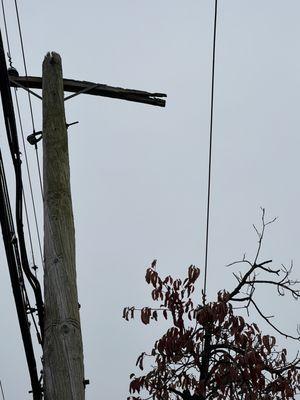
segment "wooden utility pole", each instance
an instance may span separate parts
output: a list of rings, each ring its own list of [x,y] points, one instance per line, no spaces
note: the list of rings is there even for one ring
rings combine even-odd
[[[75,252],[75,236],[71,196],[67,130],[64,106],[64,92],[61,59],[57,53],[47,53],[43,63],[43,183],[44,193],[44,254],[45,260],[44,293],[45,315],[43,360],[44,366],[44,386],[45,400],[81,400],[85,399],[84,380],[83,351],[76,281]]]
[[[64,101],[80,94],[86,94],[113,98],[156,106],[164,107],[166,94],[160,93],[120,88],[92,82],[63,79],[62,73],[61,58],[57,53],[48,53],[43,64],[43,77],[20,76],[13,67],[8,70],[8,84],[13,87],[20,87],[29,92],[43,101],[43,130],[29,135],[27,141],[35,145],[43,137],[43,158],[44,168],[43,172],[44,212],[44,254],[45,262],[44,285],[44,324],[41,328],[44,335],[43,346],[43,375],[45,400],[84,400],[85,394],[85,384],[89,382],[84,379],[83,351],[78,302],[76,279],[75,252],[75,238],[71,196],[67,130],[64,107]],[[42,89],[42,96],[31,90],[32,89]],[[39,397],[40,383],[34,394]],[[74,93],[64,98],[64,91]]]

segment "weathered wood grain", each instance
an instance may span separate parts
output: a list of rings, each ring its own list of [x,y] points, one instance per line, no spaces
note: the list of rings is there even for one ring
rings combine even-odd
[[[45,263],[44,288],[45,304],[44,351],[43,359],[44,365],[44,378],[45,400],[85,400],[84,383],[83,351],[76,281],[75,250],[75,238],[70,183],[70,176],[67,134],[64,107],[64,93],[61,60],[59,55],[55,53],[48,53],[43,64],[43,155],[44,167],[43,171],[44,193],[44,241]]]
[[[114,87],[102,84],[98,84],[93,82],[73,80],[69,79],[63,79],[63,83],[64,91],[73,93],[77,93],[83,91],[84,94],[120,99],[135,102],[158,106],[165,107],[166,102],[162,97],[167,97],[166,94],[160,93],[152,93],[144,91]],[[29,77],[19,76],[9,76],[11,87],[17,87],[19,85],[25,88],[38,89],[42,89],[42,79],[39,77],[27,76]]]

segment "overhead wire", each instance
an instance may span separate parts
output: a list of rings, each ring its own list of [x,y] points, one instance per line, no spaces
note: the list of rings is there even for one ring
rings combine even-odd
[[[22,267],[28,281],[33,289],[36,301],[37,310],[39,318],[41,331],[41,336],[43,336],[43,321],[44,315],[42,295],[40,284],[38,280],[31,271],[29,266],[26,249],[23,228],[22,216],[23,194],[23,188],[21,166],[20,154],[18,140],[17,130],[15,125],[15,121],[13,121],[13,116],[11,116],[13,126],[10,127],[11,135],[9,138],[15,170],[16,184],[16,222],[19,241],[21,258],[22,262]],[[28,77],[27,70],[24,47],[23,38],[21,29],[19,13],[17,1],[15,0],[15,6],[18,25],[20,39],[22,52],[22,55],[26,77]],[[32,104],[30,94],[28,91],[28,97],[33,129],[35,132]]]
[[[14,88],[16,107],[17,105],[17,112],[19,123],[22,140],[23,147],[25,159],[26,167],[28,178],[30,192],[33,209],[35,224],[37,234],[38,244],[41,260],[42,266],[44,266],[43,254],[42,249],[40,234],[37,217],[36,207],[34,197],[30,172],[27,153],[25,143],[24,132],[20,109],[18,97],[16,88]],[[28,222],[28,226],[30,230],[30,226]]]
[[[6,182],[2,157],[0,151],[0,216],[3,238],[10,276],[16,307],[27,362],[33,390],[34,390],[34,399],[39,400],[40,387],[37,375],[37,371],[30,331],[28,317],[26,313],[28,303],[25,299],[23,273],[21,262],[24,258],[22,254],[20,259],[19,248],[19,243],[21,248],[21,242],[17,238],[14,226]],[[1,35],[0,32],[0,52],[1,58],[0,90],[2,101],[5,124],[7,130],[14,126],[13,118],[11,113],[12,105],[8,98],[10,93],[9,89],[8,78],[6,74],[6,64]],[[11,131],[8,137],[13,136]],[[18,192],[21,191],[19,186]]]
[[[0,386],[1,390],[2,400],[5,400],[5,397],[3,387],[1,379],[0,381]]]
[[[37,216],[35,202],[33,194],[32,183],[29,166],[27,153],[25,144],[24,133],[20,110],[18,98],[17,90],[18,89],[14,88],[15,100],[17,106],[17,110],[19,122],[22,138],[23,145],[23,149],[25,157],[27,173],[33,209],[35,224],[36,229],[41,260],[42,265],[44,265],[43,255],[40,235],[39,228],[37,220]],[[4,23],[6,40],[7,44],[8,52],[8,56],[11,68],[12,66],[12,57],[10,43],[8,33],[8,29],[6,16],[4,4],[4,0],[1,0],[2,11]],[[25,197],[25,193],[23,189],[23,194],[25,210],[27,224],[30,243],[32,256],[34,265],[36,268],[35,259],[33,253],[32,237],[28,215],[28,210]],[[27,68],[25,58],[24,48],[22,34],[20,32],[20,37],[22,50],[23,59],[25,72],[27,77]],[[33,129],[34,129],[34,121],[33,112],[30,95],[28,92],[29,98],[30,110]],[[19,13],[17,3],[15,2],[17,12],[17,16],[19,31],[21,32]],[[39,164],[38,162],[39,179],[40,181],[40,171]]]
[[[21,46],[22,55],[24,70],[26,78],[28,78],[27,65],[25,55],[24,45],[23,38],[20,21],[19,10],[17,0],[14,0],[15,7],[17,20],[18,26],[19,35]],[[28,94],[29,105],[30,109],[31,119],[32,124],[33,132],[35,132],[35,125],[31,97],[29,92],[27,92]]]
[[[213,34],[212,57],[211,82],[211,90],[210,113],[209,138],[208,170],[207,193],[206,223],[205,240],[205,250],[204,273],[204,277],[203,298],[205,302],[207,291],[207,286],[208,264],[209,242],[210,213],[211,199],[211,187],[212,165],[212,158],[213,136],[213,128],[214,106],[215,75],[216,44],[217,28],[218,1],[219,0],[215,0],[214,7],[214,13]]]
[[[2,0],[1,0],[2,12],[4,22],[5,32],[6,39],[8,51],[8,55],[10,66],[12,66],[11,58],[10,41],[9,43],[8,33],[6,17],[5,9],[4,5],[4,1]]]
[[[22,55],[24,70],[26,78],[27,80],[28,78],[27,65],[25,54],[23,36],[21,27],[19,9],[17,0],[14,0],[15,7],[17,19],[19,35],[20,39]],[[35,149],[37,166],[38,170],[40,188],[42,197],[43,197],[43,187],[42,183],[41,170],[39,157],[38,152],[38,147],[35,143]],[[30,111],[32,125],[33,133],[35,133],[35,126],[33,110],[31,96],[30,92],[27,92]]]
[[[0,164],[1,168],[1,187],[0,194],[1,198],[0,205],[1,210],[0,215],[3,236],[11,280],[22,337],[31,381],[34,400],[40,400],[42,395],[41,386],[38,378],[35,358],[27,314],[28,310],[28,303],[25,298],[26,295],[24,282],[22,278],[24,273],[34,292],[41,331],[42,335],[44,325],[43,320],[44,314],[42,297],[40,284],[31,272],[28,261],[23,228],[23,217],[22,213],[23,205],[23,188],[22,181],[21,162],[13,103],[10,85],[1,33],[0,31],[0,88],[5,126],[15,174],[15,188],[16,192],[15,213],[17,231],[15,232],[13,223],[10,203],[7,191],[7,187],[2,159]]]
[[[14,155],[13,159],[15,167],[16,177],[16,194],[18,199],[18,192],[20,200],[17,200],[16,214],[20,247],[22,262],[25,274],[35,293],[37,304],[37,310],[33,309],[30,305],[29,299],[22,275],[22,271],[19,271],[20,279],[20,284],[24,293],[24,299],[27,305],[27,312],[30,314],[34,324],[39,341],[41,344],[41,335],[39,331],[35,320],[34,311],[38,312],[40,323],[42,322],[42,316],[41,312],[42,305],[42,301],[39,282],[36,277],[36,269],[32,238],[28,214],[28,210],[23,186],[20,167],[20,155],[17,136],[15,138],[16,132],[14,132],[15,122],[10,127],[10,129],[13,133],[8,137],[11,150]],[[18,98],[16,87],[15,89],[15,98],[19,122],[23,144],[29,183],[37,233],[42,264],[43,266],[43,257],[41,247],[41,243],[37,219],[35,203],[33,193],[30,173],[28,159],[25,144],[24,133]],[[30,272],[24,243],[22,224],[22,199],[24,204],[32,257],[34,265],[35,276]],[[1,0],[3,17],[5,28],[7,46],[9,53],[10,65],[12,66],[11,59],[12,61],[5,10],[3,0]],[[7,200],[9,203],[9,197],[7,192],[6,195]],[[34,127],[33,112],[32,115],[32,122]],[[13,226],[12,216],[11,218],[11,226]],[[18,17],[18,24],[20,27],[19,20],[19,14]]]
[[[36,265],[35,260],[34,252],[33,248],[33,244],[31,231],[29,227],[28,229],[28,237],[29,237],[31,253],[32,261],[33,266],[35,266]],[[30,225],[29,220],[29,216],[28,211],[26,199],[24,191],[24,189],[23,188],[23,193],[24,207],[26,220],[27,226],[28,228]],[[35,269],[35,276],[37,276],[36,271]],[[31,267],[33,268],[35,267]]]
[[[44,264],[44,262],[39,229],[37,218],[37,214],[33,192],[27,153],[25,144],[24,133],[18,98],[17,90],[18,89],[14,88],[15,100],[17,107],[18,118],[21,132],[23,148],[26,164],[27,173],[33,209],[35,224],[37,235],[39,251],[40,252],[42,267]],[[27,78],[28,77],[23,38],[21,28],[19,12],[17,1],[15,1],[15,6],[17,18],[20,39],[21,45],[23,62],[24,66],[24,70]],[[12,66],[12,60],[10,44],[8,34],[7,22],[6,17],[5,9],[3,0],[1,0],[3,18],[4,22],[6,39],[8,51],[8,55],[10,62],[10,66]],[[32,242],[32,238],[29,221],[27,205],[25,204],[26,200],[24,191],[23,190],[26,218],[28,227],[30,244],[31,246],[31,251],[33,254]],[[35,132],[35,126],[32,103],[30,94],[28,91],[28,97],[31,119],[33,132]],[[35,146],[39,180],[39,183],[42,191],[41,175],[40,164],[38,156],[38,151],[37,146]],[[35,266],[35,261],[33,261]]]

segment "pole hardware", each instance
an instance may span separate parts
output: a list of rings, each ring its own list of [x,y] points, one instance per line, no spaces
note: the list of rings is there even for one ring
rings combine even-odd
[[[86,386],[90,384],[90,380],[88,379],[84,379],[83,382],[84,387],[86,390]]]
[[[92,84],[73,94],[68,96],[64,97],[64,101],[66,101],[81,94],[85,93],[89,94],[87,93],[93,89],[98,88],[100,84],[96,83],[94,84]]]
[[[11,72],[11,74],[8,73],[9,80],[10,82],[10,86],[17,88],[19,87],[23,89],[34,96],[41,100],[42,100],[42,97],[19,82],[15,80],[20,78],[19,77],[17,70],[16,71],[13,67],[9,69]],[[16,72],[12,71],[15,70]]]
[[[33,133],[28,136],[27,137],[27,141],[32,145],[36,145],[42,138],[42,131],[38,131]]]
[[[27,140],[31,145],[35,145],[42,139],[43,133],[42,131],[37,131],[39,132],[35,132],[27,136]],[[70,123],[66,123],[66,127],[67,129],[71,126],[79,123],[79,121],[77,121]]]
[[[67,128],[77,122],[66,124],[63,101],[75,97],[72,95],[65,98],[64,92],[93,95],[164,107],[166,94],[128,89],[90,82],[63,79],[60,56],[55,53],[48,53],[43,64],[43,77],[19,76],[18,72],[12,65],[7,69],[1,34],[0,31],[0,89],[5,123],[11,154],[14,164],[16,184],[16,231],[18,239],[15,239],[15,231],[2,160],[0,151],[0,220],[10,275],[32,388],[33,400],[42,400],[43,394],[47,400],[84,400],[84,389],[90,380],[84,379],[83,356],[76,279],[74,225],[70,191]],[[27,137],[29,143],[35,145],[43,138],[44,174],[44,216],[46,220],[45,229],[45,276],[44,283],[45,303],[48,307],[44,323],[44,306],[39,282],[31,271],[28,261],[23,229],[22,212],[22,179],[20,153],[13,104],[10,87],[23,89],[43,101],[43,129],[37,132],[33,128],[33,133]],[[37,312],[40,328],[37,332],[38,340],[43,347],[44,387],[38,374],[30,331],[28,314]],[[36,303],[36,310],[30,307],[25,289],[25,275],[34,291]],[[66,337],[70,338],[69,352],[70,356],[66,361],[63,357],[65,352],[59,351],[59,344],[66,344]],[[52,200],[56,200],[55,196],[49,196],[54,192],[61,192],[64,196],[63,207],[56,207]],[[63,256],[59,265],[46,265],[56,257],[56,248],[60,249]],[[67,377],[63,380],[54,365],[66,365]],[[65,298],[63,304],[58,306],[53,301],[53,292],[58,293]],[[44,90],[42,97],[30,89]],[[61,160],[61,168],[57,168],[57,155]],[[55,392],[59,385],[60,396],[56,396]],[[51,227],[56,229],[49,229],[49,216],[51,216]],[[65,290],[67,283],[72,290]],[[57,339],[53,347],[53,335]],[[68,284],[72,276],[72,285]],[[59,268],[62,262],[64,268]],[[58,151],[51,151],[54,147]],[[62,324],[55,324],[59,320]],[[61,276],[62,269],[65,275]],[[70,359],[73,364],[69,365]]]
[[[67,130],[70,126],[80,123],[79,122],[79,121],[77,121],[70,123],[66,123]]]
[[[86,81],[82,81],[67,79],[63,79],[63,86],[65,92],[77,93],[91,95],[106,97],[124,100],[134,102],[147,104],[161,107],[165,107],[166,103],[165,99],[167,95],[163,93],[142,91],[109,86],[104,84],[95,83]],[[42,89],[42,77],[24,76],[15,77],[9,76],[10,86],[15,87],[20,87],[28,91],[38,98],[42,99],[43,98],[29,89]],[[72,98],[70,96],[64,97],[63,101]]]
[[[7,71],[7,72],[10,78],[11,77],[19,77],[19,74],[17,70],[15,70],[17,69],[13,67],[9,67]]]

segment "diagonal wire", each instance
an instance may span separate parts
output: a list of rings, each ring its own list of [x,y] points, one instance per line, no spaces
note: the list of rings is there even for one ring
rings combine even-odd
[[[2,400],[5,400],[4,390],[3,389],[2,382],[0,379],[0,386],[1,390]]]
[[[28,78],[27,67],[24,48],[23,38],[20,21],[18,5],[17,0],[14,1],[15,5],[16,12],[18,27],[22,54],[24,69],[27,80]],[[35,125],[34,120],[33,111],[30,93],[28,91],[28,97],[30,110],[32,125],[34,133],[35,131]]]
[[[28,234],[30,243],[31,254],[32,258],[32,262],[35,269],[35,276],[37,276],[36,271],[35,265],[36,265],[35,261],[35,257],[34,255],[32,238],[31,231],[29,223],[29,218],[27,204],[24,189],[23,187],[23,197],[25,213],[28,230]]]
[[[10,67],[12,67],[11,55],[10,44],[8,36],[8,33],[7,24],[5,11],[4,2],[5,1],[1,0],[2,12],[4,23],[5,30],[5,34],[7,45],[8,51],[8,55]]]
[[[28,178],[29,182],[34,213],[35,220],[38,239],[40,252],[41,256],[42,264],[43,266],[43,259],[41,247],[41,243],[36,213],[36,209],[33,195],[32,186],[27,155],[24,138],[23,128],[21,118],[19,105],[16,87],[14,90],[19,120],[22,135],[23,145],[26,163]],[[2,12],[4,22],[6,39],[8,51],[8,55],[10,66],[12,66],[12,61],[10,43],[8,34],[8,30],[5,9],[3,0],[1,0]],[[31,230],[30,227],[28,215],[28,210],[26,202],[24,190],[23,191],[23,195],[27,224],[31,250],[33,262],[35,266],[35,259],[33,250]],[[33,113],[31,112],[32,119],[33,123],[33,128],[34,126]],[[32,112],[32,106],[31,109]],[[23,45],[23,40],[22,43]],[[26,70],[27,72],[27,67]]]
[[[35,145],[35,152],[37,165],[38,171],[39,180],[40,188],[42,199],[44,199],[43,189],[42,178],[40,163],[39,156],[38,147],[36,143]]]
[[[211,86],[211,94],[210,117],[209,142],[209,150],[208,173],[207,201],[206,220],[206,225],[205,248],[205,260],[204,283],[203,296],[204,302],[206,298],[207,286],[208,259],[209,239],[210,210],[211,196],[211,181],[212,159],[213,131],[214,102],[215,73],[215,62],[216,46],[217,22],[218,0],[215,0],[214,13],[213,43],[212,54],[212,63]]]
[[[22,32],[20,20],[18,4],[17,0],[14,0],[15,7],[17,19],[19,34],[21,46],[23,62],[26,79],[28,79],[27,65],[25,55],[24,45]],[[43,196],[43,189],[41,173],[40,162],[38,152],[38,148],[36,144],[35,146],[36,158],[38,170],[40,187],[42,198]],[[35,127],[33,111],[31,96],[29,92],[27,92],[29,104],[33,133],[35,133]]]
[[[18,98],[17,91],[16,89],[14,90],[15,94],[15,99],[17,108],[17,112],[19,121],[20,128],[22,140],[24,153],[28,178],[31,197],[33,208],[35,224],[37,234],[39,249],[42,265],[44,265],[43,260],[43,254],[42,250],[40,234],[39,229],[37,217],[35,202],[33,192],[32,183],[29,168],[27,153],[25,144],[24,133],[19,103]],[[28,220],[28,229],[30,232],[30,226]],[[25,207],[25,209],[27,215],[27,211]],[[24,195],[23,198],[25,199]]]
[[[18,114],[23,143],[24,150],[26,163],[29,182],[33,206],[36,225],[38,237],[41,256],[43,266],[43,258],[41,249],[40,238],[36,216],[36,212],[33,194],[29,169],[28,161],[25,144],[23,128],[21,117],[20,110],[17,93],[17,89],[15,87],[15,96]],[[21,279],[20,284],[23,289],[23,291],[29,312],[33,321],[39,343],[41,343],[41,336],[34,315],[35,309],[31,308],[29,299],[25,285],[23,279]],[[4,4],[3,0],[1,0],[3,17],[5,27],[5,31],[8,51],[8,56],[10,65],[12,68],[12,62],[10,46],[7,25]],[[27,222],[28,231],[33,262],[35,265],[35,260],[34,256],[31,231],[29,221],[28,212],[24,190],[23,188],[23,199],[24,203]],[[0,387],[2,396],[2,400],[5,400],[5,397],[1,381],[0,379]],[[31,108],[32,122],[34,128],[34,122],[33,118],[32,107]],[[24,51],[23,54],[24,57]],[[36,268],[35,271],[36,274]]]

